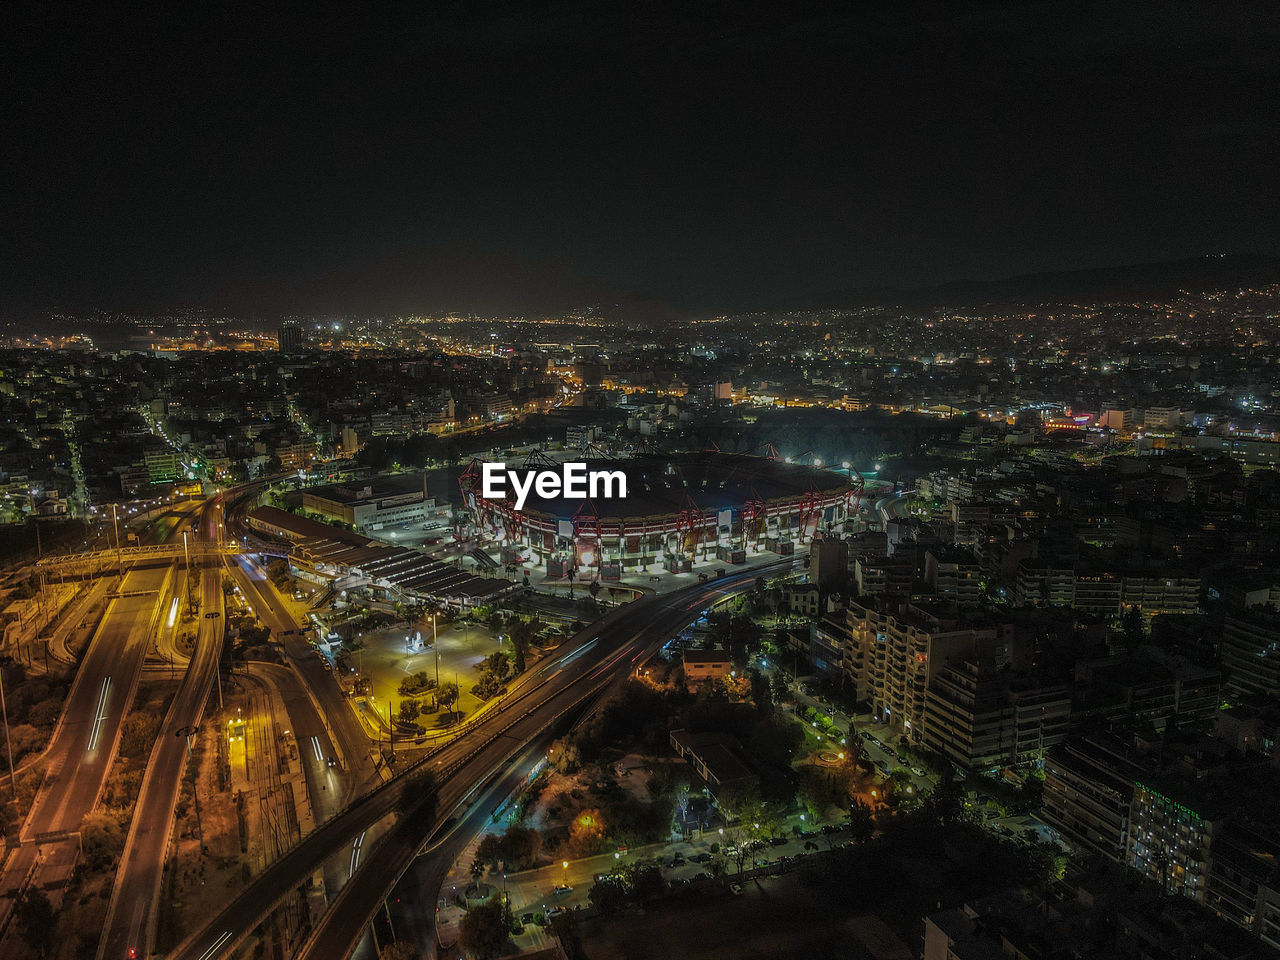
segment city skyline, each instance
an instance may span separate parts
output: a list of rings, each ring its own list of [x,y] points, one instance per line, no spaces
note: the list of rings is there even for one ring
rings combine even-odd
[[[142,23],[116,7],[8,9],[0,48],[0,958],[4,960],[707,960],[1280,959],[1280,6],[1260,0],[910,0],[882,7],[804,0],[761,10],[728,3],[442,2],[240,13],[209,5],[164,10]]]

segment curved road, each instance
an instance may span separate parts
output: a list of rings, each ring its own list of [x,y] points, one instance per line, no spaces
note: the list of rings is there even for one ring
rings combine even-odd
[[[366,850],[359,870],[334,900],[295,960],[345,960],[355,947],[374,913],[422,846],[457,806],[529,743],[632,668],[644,655],[697,616],[697,612],[720,595],[740,591],[740,583],[796,565],[787,559],[663,596],[648,597],[612,612],[565,643],[554,658],[517,679],[499,705],[476,720],[462,735],[406,770],[404,774],[372,790],[322,826],[260,874],[237,899],[171,954],[173,960],[213,960],[229,955],[280,902],[331,855],[350,845],[355,837],[394,809],[412,808],[371,850]],[[437,804],[431,815],[418,808],[423,797],[407,796],[421,770],[430,770],[437,778]]]

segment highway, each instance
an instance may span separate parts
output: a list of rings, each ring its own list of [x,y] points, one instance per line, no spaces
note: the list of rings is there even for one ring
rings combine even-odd
[[[223,629],[220,567],[191,572],[201,578],[198,636],[192,657],[151,752],[117,873],[97,958],[125,958],[133,948],[142,956],[150,955],[158,913],[152,908],[158,901],[164,866],[182,775],[187,759],[187,740],[179,732],[201,723],[221,653]]]
[[[433,771],[438,781],[438,801],[434,815],[407,815],[369,849],[363,849],[361,864],[352,881],[343,887],[297,957],[312,960],[349,957],[377,908],[421,847],[460,804],[528,744],[560,720],[580,709],[720,596],[742,589],[739,585],[793,566],[797,561],[788,560],[734,574],[725,580],[696,584],[672,594],[648,597],[617,609],[566,642],[556,654],[512,683],[498,710],[491,710],[470,724],[460,736],[409,769]],[[170,955],[176,960],[211,960],[228,956],[272,910],[283,894],[293,890],[334,853],[349,848],[357,837],[385,815],[420,798],[404,797],[415,778],[402,776],[371,791],[321,827],[261,873],[235,901]]]
[[[9,857],[0,876],[0,929],[7,927],[15,900],[27,881],[49,889],[56,906],[60,899],[60,887],[70,873],[76,853],[75,837],[39,844],[32,842],[43,835],[78,831],[83,817],[94,808],[116,752],[122,720],[133,699],[141,670],[166,594],[172,568],[167,564],[160,568],[132,570],[126,574],[115,597],[110,602],[78,670],[46,758],[45,778],[20,834],[24,844]],[[0,939],[0,956],[12,955],[13,948]],[[4,936],[17,935],[9,928]]]
[[[287,660],[316,698],[321,716],[343,767],[340,787],[344,803],[379,781],[371,755],[370,742],[330,670],[326,670],[294,618],[261,567],[247,556],[237,555],[229,564],[234,582],[238,585],[258,617],[284,647]]]

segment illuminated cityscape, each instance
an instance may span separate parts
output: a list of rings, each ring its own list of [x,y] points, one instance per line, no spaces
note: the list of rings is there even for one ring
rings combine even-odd
[[[1260,3],[1090,8],[998,3],[857,13],[816,5],[772,13],[587,7],[426,10],[377,31],[350,13],[297,46],[247,39],[105,46],[33,23],[13,70],[0,307],[0,950],[3,960],[425,960],[429,958],[995,960],[1280,958],[1280,218],[1275,175],[1280,14]]]

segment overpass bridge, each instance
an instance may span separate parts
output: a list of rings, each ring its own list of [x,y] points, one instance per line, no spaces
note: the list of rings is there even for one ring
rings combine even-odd
[[[38,570],[60,570],[65,573],[88,572],[116,565],[131,565],[146,561],[183,559],[189,556],[192,562],[235,555],[244,551],[240,545],[228,543],[220,545],[198,540],[185,544],[157,544],[132,546],[42,557],[34,564]]]

